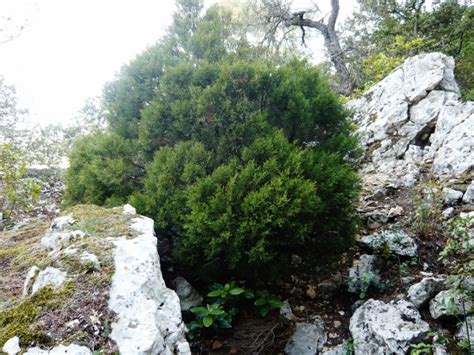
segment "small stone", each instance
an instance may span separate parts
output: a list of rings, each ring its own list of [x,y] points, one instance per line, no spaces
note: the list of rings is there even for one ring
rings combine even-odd
[[[80,257],[79,259],[82,265],[86,265],[90,266],[93,270],[99,270],[100,268],[100,263],[96,255],[93,254],[88,252],[83,252]]]
[[[28,273],[23,286],[22,296],[23,298],[27,296],[29,294],[32,283],[35,281],[36,277],[40,271],[40,269],[36,266],[35,265],[31,267]]]
[[[291,256],[291,262],[292,266],[297,266],[301,265],[302,261],[302,259],[299,255],[293,254]]]
[[[460,191],[455,190],[450,188],[444,188],[442,191],[443,203],[447,206],[453,206],[458,204],[461,200],[463,197],[463,193]]]
[[[135,208],[129,204],[125,204],[123,207],[123,212],[121,212],[125,215],[135,215],[137,213]]]
[[[77,327],[78,325],[79,327],[80,321],[77,319],[73,319],[75,320],[69,321],[70,322],[66,323],[66,327],[72,329]]]
[[[455,211],[456,210],[452,207],[450,207],[446,208],[446,209],[442,211],[442,216],[446,218],[448,218],[452,217]]]
[[[19,338],[16,336],[11,338],[3,345],[2,350],[2,351],[8,354],[9,355],[15,355],[22,351],[19,345]]]
[[[306,295],[311,299],[315,299],[316,297],[316,292],[314,288],[310,286],[309,286],[306,291]]]
[[[474,205],[474,181],[472,181],[464,194],[463,198],[463,202],[466,204]]]
[[[333,322],[335,328],[339,328],[342,324],[343,323],[337,320],[335,322],[334,320],[334,324]]]
[[[296,320],[296,318],[292,311],[290,304],[288,300],[286,300],[283,302],[283,306],[281,307],[279,312],[281,316],[290,321],[292,321]]]
[[[392,208],[391,208],[388,213],[389,218],[393,218],[398,217],[402,215],[403,215],[404,210],[403,209],[401,206],[397,206]]]
[[[202,297],[192,286],[187,280],[180,276],[171,281],[174,288],[179,298],[182,311],[190,311],[190,309],[199,305],[204,301]]]
[[[58,288],[65,282],[67,274],[59,269],[51,267],[47,267],[44,271],[40,271],[32,287],[32,294],[35,294],[37,291],[46,286],[51,286],[54,288]]]

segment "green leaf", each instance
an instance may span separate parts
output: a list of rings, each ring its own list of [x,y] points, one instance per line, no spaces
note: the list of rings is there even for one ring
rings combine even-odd
[[[243,295],[245,299],[246,298],[247,299],[251,299],[255,297],[254,293],[250,291],[245,291]]]
[[[263,297],[261,297],[255,301],[254,304],[256,306],[262,306],[266,304],[267,302],[267,300]]]
[[[259,308],[259,312],[262,317],[264,317],[268,314],[269,310],[269,308],[265,306],[266,307],[263,307]]]
[[[222,291],[220,290],[214,290],[208,293],[208,297],[220,297],[222,295]]]
[[[269,303],[273,308],[279,308],[283,307],[283,302],[279,299],[275,297],[271,297],[273,298],[270,298]]]
[[[214,309],[210,310],[209,314],[217,316],[221,315],[225,313],[225,311],[221,309]]]
[[[191,309],[191,312],[195,314],[200,316],[204,316],[208,314],[208,310],[206,308],[202,307],[195,307]]]
[[[245,292],[246,291],[242,288],[234,288],[229,291],[229,292],[231,295],[235,295],[233,296],[239,295]]]
[[[211,326],[213,323],[214,322],[212,318],[210,317],[204,317],[202,321],[204,326],[207,328]]]

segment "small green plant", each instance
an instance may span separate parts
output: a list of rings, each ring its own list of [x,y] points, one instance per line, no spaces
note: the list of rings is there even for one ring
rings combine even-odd
[[[196,316],[195,320],[188,324],[189,331],[187,336],[191,339],[195,338],[197,334],[201,332],[204,329],[211,329],[215,330],[232,328],[232,317],[229,312],[225,311],[222,305],[217,303],[207,304],[206,307],[195,307],[190,310]]]
[[[211,287],[211,292],[208,293],[208,297],[215,298],[217,303],[224,304],[229,302],[229,301],[238,299],[241,295],[246,298],[250,299],[254,297],[253,293],[241,287],[237,287],[235,281],[232,281],[223,285],[219,283],[214,283]]]
[[[413,228],[419,236],[430,237],[435,235],[442,221],[442,215],[441,213],[443,205],[442,192],[441,186],[433,180],[421,185],[420,191],[414,195],[417,196],[425,196],[422,198],[416,197],[414,201],[416,208],[415,218],[413,222]]]
[[[433,352],[433,345],[431,344],[426,343],[422,342],[423,343],[420,343],[412,345],[410,352],[410,355],[431,355]]]
[[[263,317],[265,317],[271,309],[280,309],[283,305],[283,303],[281,299],[277,297],[266,292],[259,292],[257,293],[258,297],[254,302],[254,306],[255,306],[259,314]]]

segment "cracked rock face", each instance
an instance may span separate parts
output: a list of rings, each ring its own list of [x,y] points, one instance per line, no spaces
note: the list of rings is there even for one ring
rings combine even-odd
[[[408,350],[411,344],[421,341],[429,331],[429,324],[422,320],[420,314],[413,304],[403,300],[386,304],[382,301],[370,299],[359,308],[355,312],[350,321],[350,329],[354,342],[354,350],[356,355],[395,354],[405,354]]]
[[[116,248],[114,252],[115,271],[110,292],[109,308],[118,314],[112,325],[111,338],[117,343],[120,353],[125,354],[190,354],[190,349],[185,337],[185,326],[181,318],[180,302],[176,293],[166,287],[160,269],[160,262],[157,250],[157,240],[154,235],[153,220],[145,217],[139,217],[131,220],[130,227],[138,233],[137,237],[130,239],[122,238],[114,242]]]
[[[383,186],[394,182],[409,186],[415,184],[421,165],[431,162],[434,175],[442,179],[468,172],[474,165],[474,102],[463,103],[459,101],[459,90],[454,79],[454,59],[440,53],[430,53],[416,56],[408,59],[383,80],[365,93],[360,99],[352,100],[347,104],[348,108],[354,111],[354,122],[359,126],[358,133],[363,147],[366,151],[366,161],[362,171],[367,177],[365,182],[375,186]]]

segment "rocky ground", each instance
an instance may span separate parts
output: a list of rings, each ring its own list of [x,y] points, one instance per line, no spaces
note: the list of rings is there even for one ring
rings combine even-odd
[[[268,286],[268,291],[285,299],[285,306],[263,318],[248,309],[242,309],[232,328],[191,342],[192,352],[202,354],[401,354],[466,354],[473,349],[474,293],[474,103],[461,103],[454,78],[452,58],[434,53],[411,58],[362,97],[349,103],[365,152],[360,168],[364,188],[358,206],[360,228],[356,243],[336,259],[324,259],[315,254],[315,263],[306,263],[296,255],[292,258],[292,273]],[[166,244],[159,241],[158,254],[151,220],[136,216],[132,206],[110,210],[90,206],[79,206],[62,214],[58,203],[62,189],[61,175],[32,172],[35,177],[46,182],[40,200],[33,210],[19,217],[16,226],[0,234],[0,345],[6,353],[15,354],[22,350],[30,354],[90,354],[94,351],[149,354],[153,353],[189,353],[180,312],[186,321],[189,308],[206,302],[207,286],[191,278],[174,264]]]

